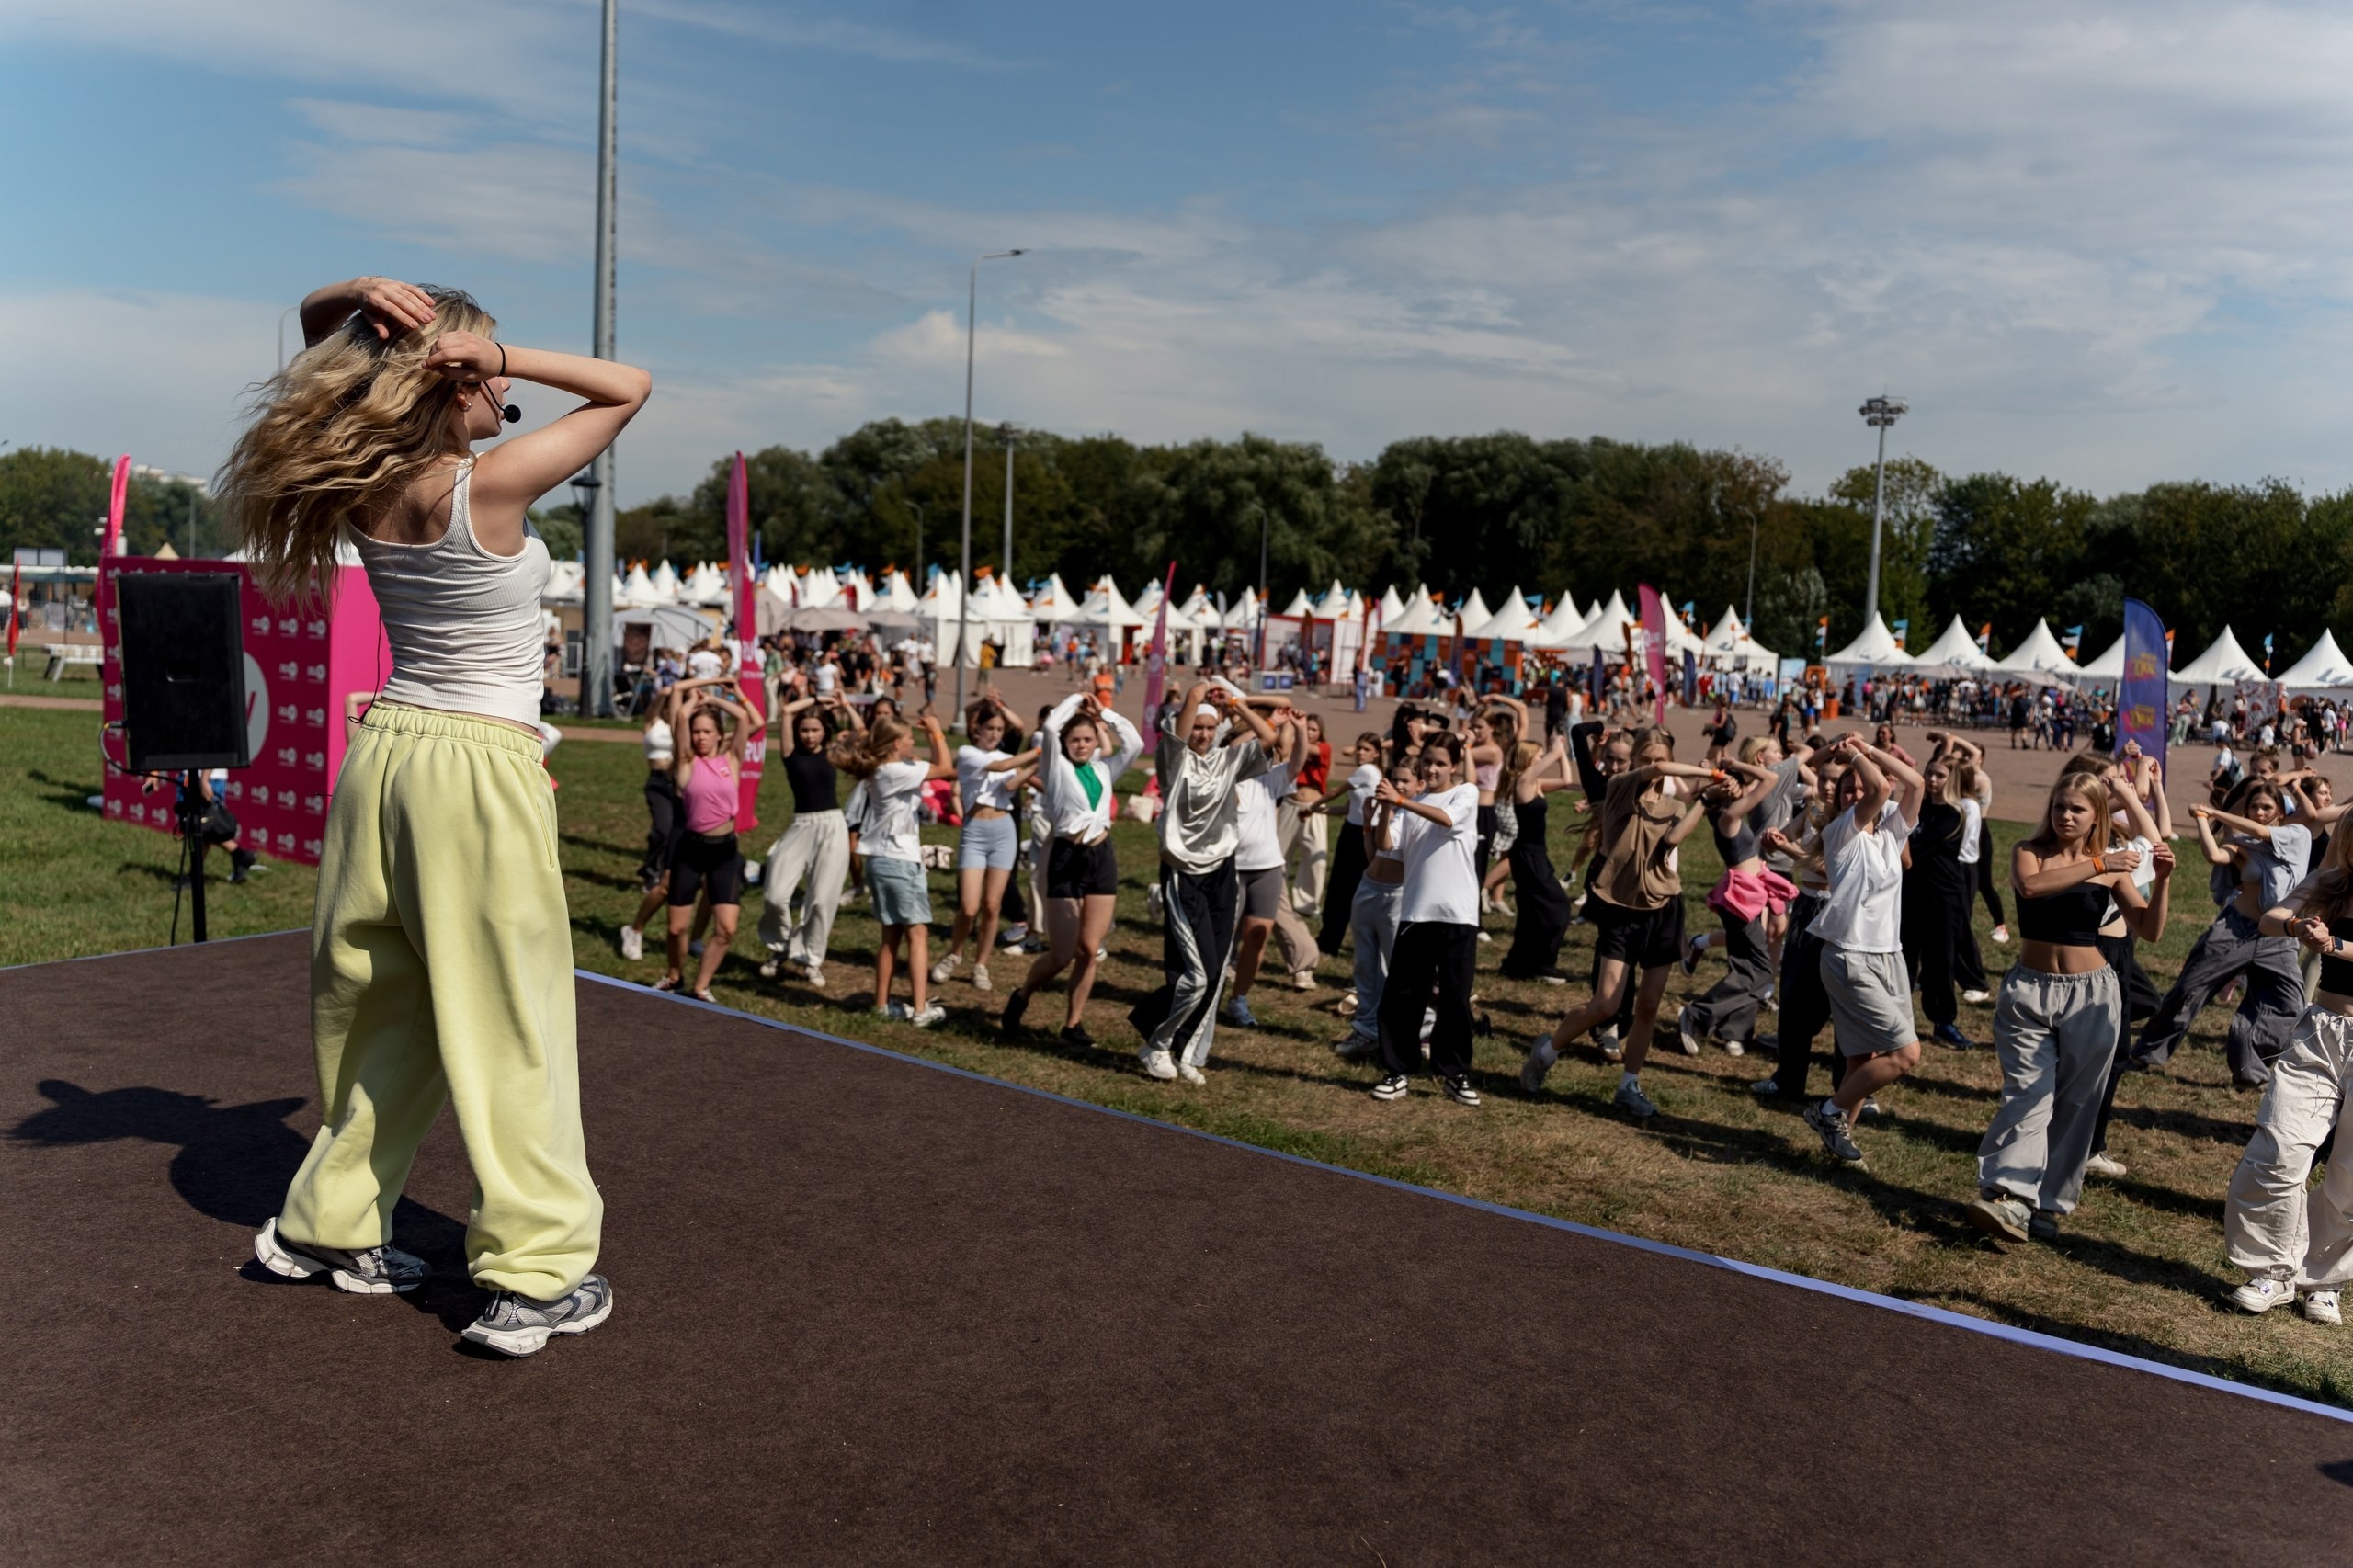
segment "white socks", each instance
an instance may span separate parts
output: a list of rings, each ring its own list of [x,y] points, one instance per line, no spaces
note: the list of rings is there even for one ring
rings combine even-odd
[[[1639,1085],[1638,1073],[1633,1071],[1626,1071],[1621,1074],[1620,1088],[1635,1087]]]
[[[1537,1043],[1534,1054],[1540,1064],[1548,1069],[1557,1062],[1558,1051],[1549,1037]]]

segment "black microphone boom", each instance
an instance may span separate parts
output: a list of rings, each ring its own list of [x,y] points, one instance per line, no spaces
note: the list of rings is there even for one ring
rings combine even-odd
[[[504,405],[501,411],[504,421],[508,424],[518,423],[522,415],[519,406],[511,403]]]

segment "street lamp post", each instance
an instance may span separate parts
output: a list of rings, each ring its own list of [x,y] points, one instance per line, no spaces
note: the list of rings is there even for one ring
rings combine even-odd
[[[282,372],[287,363],[287,358],[285,343],[287,320],[301,309],[299,304],[286,308],[281,313],[278,328],[278,368]]]
[[[584,716],[611,717],[614,704],[613,684],[612,585],[615,531],[614,451],[609,444],[591,463],[593,485],[584,522],[584,638],[581,711]],[[592,343],[592,355],[605,360],[614,358],[615,249],[617,195],[617,0],[602,0],[601,51]]]
[[[568,482],[574,493],[576,512],[583,526],[582,561],[586,562],[585,524],[601,484],[593,469],[585,469]],[[589,699],[587,644],[589,641],[585,610],[585,582],[584,574],[584,626],[582,635],[581,661],[577,672],[581,684],[578,711],[584,715],[593,712]],[[606,587],[608,595],[610,591],[609,579]]]
[[[1908,411],[1908,404],[1902,399],[1881,395],[1867,399],[1859,410],[1866,424],[1878,431],[1878,450],[1875,478],[1873,524],[1870,554],[1864,623],[1866,629],[1878,619],[1884,502],[1884,464],[1886,430]]]
[[[974,432],[972,412],[974,355],[976,335],[977,274],[980,264],[985,260],[1016,257],[1026,253],[1021,247],[977,256],[972,265],[968,296],[968,343],[965,420],[966,435],[961,518],[961,546],[957,635],[953,656],[956,670],[955,711],[961,723],[964,707],[964,657],[968,636],[968,609],[972,566],[972,511],[973,479]]]
[[[924,506],[920,503],[910,501],[906,503],[915,515],[915,557],[916,568],[915,585],[919,595],[924,589],[924,565],[922,538],[924,516]]]
[[[1020,426],[1010,421],[1000,425],[999,432],[1006,447],[1006,475],[1003,541],[1000,559],[1000,574],[1009,585],[1013,581],[1013,504],[1015,449]]]

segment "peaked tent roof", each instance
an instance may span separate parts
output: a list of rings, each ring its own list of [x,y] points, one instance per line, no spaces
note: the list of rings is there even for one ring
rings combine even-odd
[[[1607,603],[1596,610],[1590,618],[1563,642],[1564,648],[1583,650],[1599,647],[1606,653],[1623,653],[1626,646],[1625,628],[1640,625],[1627,608],[1622,593],[1614,589]]]
[[[1564,593],[1555,607],[1540,622],[1539,631],[1528,640],[1530,646],[1546,651],[1559,650],[1567,646],[1567,638],[1578,630],[1590,617],[1590,611],[1578,606],[1573,595]]]
[[[1458,608],[1453,617],[1447,618],[1448,624],[1445,630],[1451,631],[1454,620],[1458,619],[1466,630],[1483,625],[1493,618],[1494,612],[1487,605],[1476,586]]]
[[[2174,685],[2211,685],[2262,682],[2269,680],[2259,662],[2247,654],[2228,625],[2206,650],[2170,676]]]
[[[1995,663],[1984,653],[1969,632],[1961,616],[1956,613],[1946,630],[1927,648],[1915,657],[1914,664],[1923,671],[1949,670],[1958,673],[1983,673],[1994,670]]]
[[[2348,661],[2338,645],[2332,631],[2325,630],[2322,637],[2306,654],[2278,678],[2281,687],[2301,690],[2331,690],[2353,687],[2353,661]]]
[[[1046,584],[1029,602],[1029,611],[1033,619],[1049,622],[1071,619],[1079,609],[1080,600],[1071,593],[1057,573],[1051,574]]]
[[[2015,678],[2038,681],[2043,684],[2071,684],[2083,676],[2082,668],[2067,656],[2043,618],[2039,619],[2035,628],[1997,666],[1998,673]]]
[[[1379,602],[1381,624],[1386,628],[1404,615],[1406,606],[1392,585],[1385,587]]]
[[[1742,641],[1748,636],[1748,631],[1734,608],[1728,605],[1720,619],[1705,635],[1703,640],[1710,652],[1727,653],[1734,651]]]
[[[1909,665],[1914,662],[1897,644],[1883,619],[1875,612],[1870,624],[1856,639],[1824,660],[1825,665],[1891,667]]]
[[[2091,681],[2110,684],[2120,682],[2123,674],[2125,638],[2120,634],[2102,653],[2080,666],[2082,678]]]
[[[1476,626],[1466,624],[1466,635],[1479,639],[1494,639],[1524,643],[1541,633],[1541,623],[1528,607],[1525,597],[1516,585],[1499,610],[1483,622]]]
[[[1439,617],[1434,602],[1423,585],[1418,584],[1399,615],[1383,622],[1384,634],[1432,634],[1440,632]],[[1451,632],[1450,619],[1442,630]]]

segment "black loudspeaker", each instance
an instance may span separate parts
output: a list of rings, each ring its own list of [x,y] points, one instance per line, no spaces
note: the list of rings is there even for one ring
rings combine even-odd
[[[230,573],[124,573],[115,578],[119,622],[127,766],[131,772],[244,767],[249,763],[241,619],[241,578]]]

